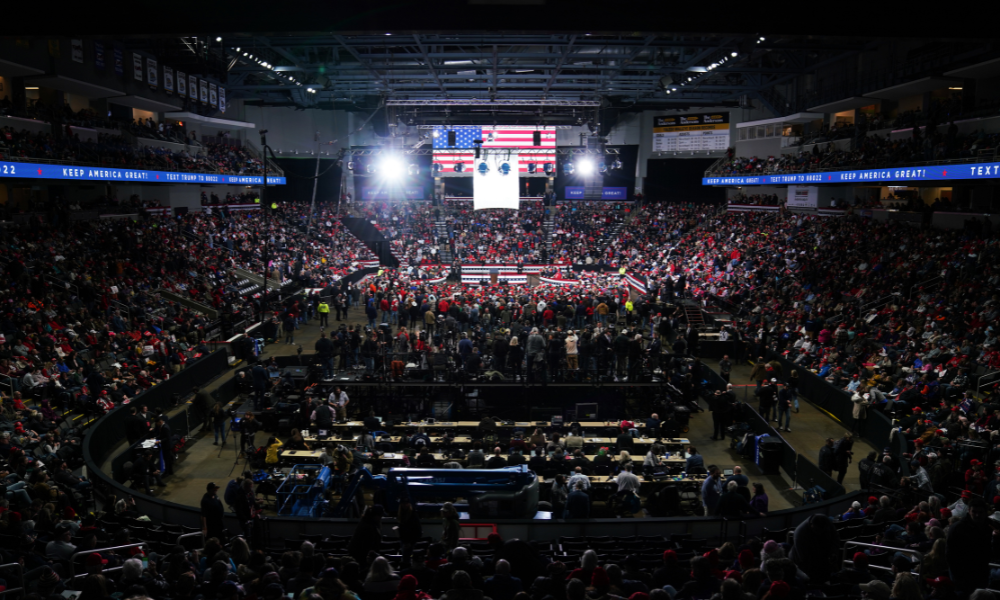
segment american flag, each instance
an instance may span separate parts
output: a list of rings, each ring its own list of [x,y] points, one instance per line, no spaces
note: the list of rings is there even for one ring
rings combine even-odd
[[[464,163],[465,172],[472,174],[474,166],[474,140],[482,140],[482,149],[519,149],[519,172],[528,173],[527,164],[531,162],[536,164],[537,172],[542,172],[544,163],[556,163],[556,142],[557,136],[555,127],[493,126],[452,126],[436,128],[437,137],[433,137],[433,164],[440,164],[445,172],[453,172],[456,163]],[[455,131],[456,143],[452,146],[448,145],[448,131]],[[534,131],[540,131],[540,145],[534,146]]]

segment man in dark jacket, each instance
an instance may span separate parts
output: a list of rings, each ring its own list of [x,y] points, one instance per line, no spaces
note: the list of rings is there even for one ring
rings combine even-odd
[[[868,489],[870,485],[870,478],[872,469],[876,463],[877,454],[874,450],[868,453],[866,458],[861,460],[858,464],[860,483],[861,489]]]
[[[835,465],[834,446],[834,442],[833,438],[828,438],[825,444],[821,449],[819,453],[818,466],[825,474],[832,476],[833,469]]]
[[[294,335],[296,324],[295,318],[289,314],[284,319],[282,325],[285,336],[285,344],[294,345]]]
[[[629,350],[629,341],[624,331],[619,331],[618,335],[614,338],[613,344],[613,348],[616,364],[616,381],[625,376],[626,372],[627,359]]]
[[[565,518],[570,519],[584,519],[589,518],[590,508],[590,497],[584,492],[583,483],[577,483],[574,490],[568,496],[566,501]]]
[[[999,538],[997,529],[989,525],[987,505],[981,497],[975,496],[969,502],[969,509],[966,515],[956,524],[951,527],[947,538],[946,555],[952,582],[959,586],[959,597],[968,597],[974,590],[987,587],[990,579],[990,564],[991,549],[995,553]]]
[[[829,581],[831,573],[831,554],[840,552],[838,532],[826,515],[816,514],[799,524],[793,535],[793,546],[790,557],[802,571],[809,575],[809,581],[819,584]]]
[[[760,512],[753,508],[744,497],[736,490],[740,487],[736,481],[729,481],[726,485],[726,490],[719,499],[715,514],[722,517],[737,518],[748,515],[760,516]]]

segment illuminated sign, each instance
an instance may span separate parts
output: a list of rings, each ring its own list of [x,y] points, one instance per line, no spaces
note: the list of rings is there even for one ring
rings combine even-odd
[[[1000,163],[980,163],[937,166],[888,168],[815,173],[770,175],[705,177],[701,183],[706,186],[727,185],[774,185],[805,184],[866,183],[904,181],[908,182],[961,180],[976,179],[1000,179]]]
[[[195,173],[152,171],[147,170],[89,167],[70,167],[55,165],[9,162],[0,162],[0,177],[14,178],[96,181],[128,181],[158,183],[188,183],[230,185],[262,185],[264,178],[260,175],[238,175]],[[268,176],[267,185],[285,185],[286,181],[284,177]]]

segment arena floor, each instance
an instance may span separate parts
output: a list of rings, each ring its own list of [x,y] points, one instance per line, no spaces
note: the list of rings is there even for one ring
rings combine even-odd
[[[236,444],[232,436],[224,447],[212,445],[213,437],[212,432],[202,431],[194,436],[185,452],[177,456],[174,475],[165,479],[168,487],[156,488],[155,496],[182,505],[199,506],[208,482],[214,482],[223,487],[244,469],[245,459],[236,464]],[[704,457],[706,464],[717,464],[725,470],[739,464],[752,482],[763,482],[770,501],[770,510],[775,511],[801,505],[802,489],[793,489],[793,483],[782,474],[773,476],[763,476],[756,465],[740,457],[730,446],[729,441],[711,441],[712,423],[709,412],[692,415],[688,437]],[[847,431],[839,421],[808,402],[801,401],[799,413],[792,415],[791,432],[783,435],[796,451],[809,457],[815,462],[820,448],[827,437],[839,438]],[[736,365],[731,378],[740,400],[753,400],[749,365]],[[297,342],[310,352],[319,335],[318,321],[312,321],[300,330]],[[295,355],[297,347],[280,343],[267,346],[265,357]],[[844,482],[847,491],[859,489],[858,470],[852,465]],[[855,446],[855,462],[863,458],[873,447],[861,439]],[[211,391],[223,384],[233,373],[227,373],[205,388]],[[268,432],[257,432],[257,445],[265,444]],[[717,368],[717,361],[706,359],[706,365]],[[115,450],[108,456],[114,456],[120,450]],[[648,415],[636,415],[637,419]],[[104,467],[110,472],[110,465]]]

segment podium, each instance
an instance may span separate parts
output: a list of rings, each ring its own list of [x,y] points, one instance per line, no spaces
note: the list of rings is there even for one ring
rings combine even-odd
[[[497,285],[499,280],[499,269],[495,268],[490,268],[489,272],[490,280],[490,285]]]

